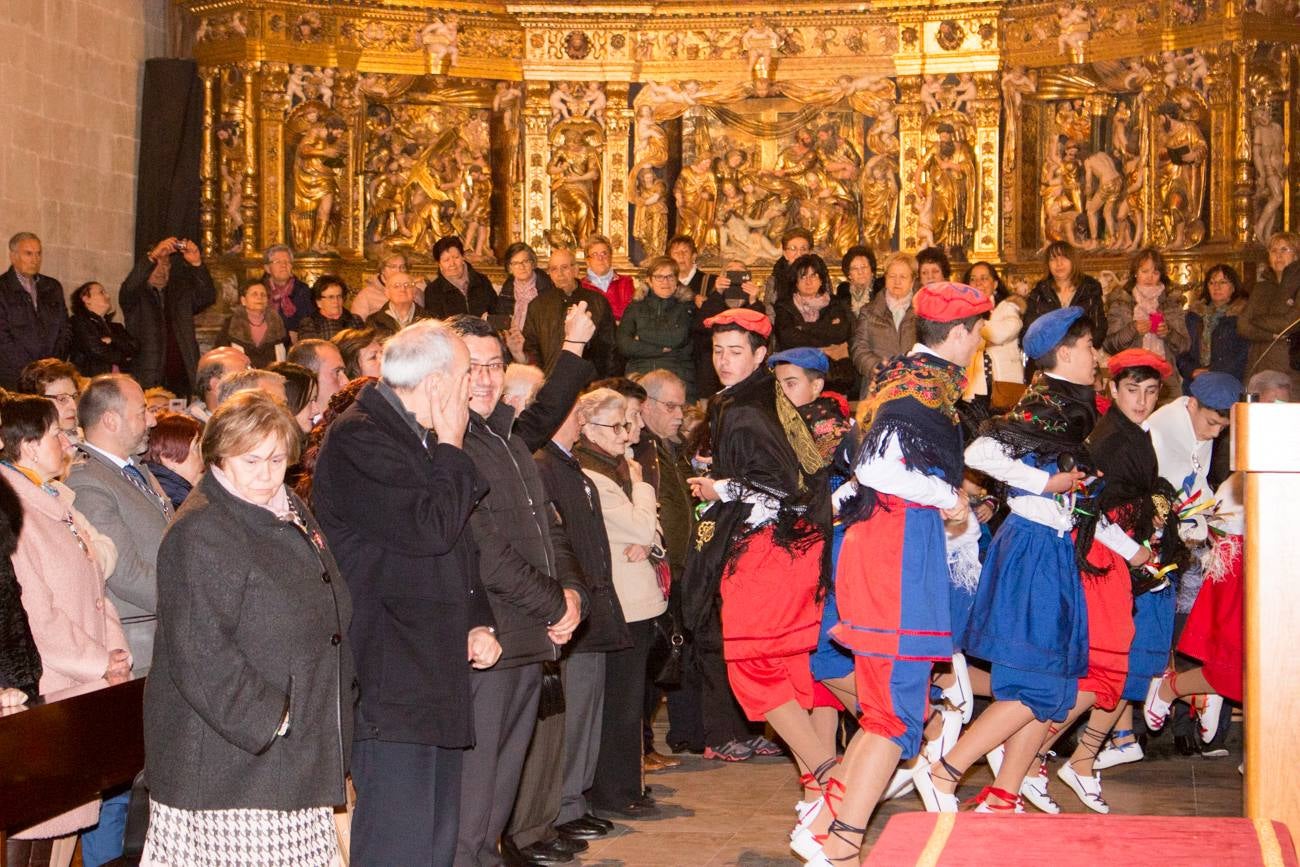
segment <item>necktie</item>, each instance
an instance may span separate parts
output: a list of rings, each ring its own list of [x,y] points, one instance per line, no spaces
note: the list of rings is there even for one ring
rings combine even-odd
[[[146,478],[139,468],[133,462],[128,462],[123,468],[123,475],[155,503],[169,520],[173,511],[171,505],[166,499],[159,496],[149,484]]]

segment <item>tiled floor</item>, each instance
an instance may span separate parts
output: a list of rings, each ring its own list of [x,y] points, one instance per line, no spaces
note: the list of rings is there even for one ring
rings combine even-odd
[[[787,848],[787,835],[793,823],[793,805],[798,795],[793,766],[785,759],[771,758],[730,765],[706,761],[696,756],[682,756],[682,767],[650,775],[647,780],[663,810],[663,818],[620,823],[613,835],[592,843],[579,862],[586,867],[724,867],[786,867],[801,864]],[[1147,760],[1104,772],[1104,793],[1115,814],[1240,816],[1242,784],[1237,768],[1242,759],[1239,735],[1230,741],[1231,756],[1219,758],[1174,756],[1169,737],[1165,736],[1149,745]],[[884,805],[872,818],[867,843],[868,847],[892,814],[921,809],[918,797],[911,795]],[[1052,792],[1067,812],[1087,812],[1064,785],[1055,780],[1053,765]],[[981,764],[969,776],[960,793],[965,799],[991,780],[988,769]]]

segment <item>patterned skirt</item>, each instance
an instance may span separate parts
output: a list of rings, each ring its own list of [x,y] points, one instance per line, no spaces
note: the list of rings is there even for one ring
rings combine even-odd
[[[342,863],[331,807],[324,807],[285,811],[258,809],[193,810],[173,808],[150,799],[150,822],[140,867],[322,867],[335,867]]]

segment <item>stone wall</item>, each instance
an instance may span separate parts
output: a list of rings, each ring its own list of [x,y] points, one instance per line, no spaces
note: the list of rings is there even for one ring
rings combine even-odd
[[[43,272],[61,280],[68,291],[86,280],[101,280],[113,295],[132,265],[141,91],[145,58],[165,55],[167,0],[0,0],[0,148],[0,244],[17,231],[30,230],[41,236],[44,248]]]

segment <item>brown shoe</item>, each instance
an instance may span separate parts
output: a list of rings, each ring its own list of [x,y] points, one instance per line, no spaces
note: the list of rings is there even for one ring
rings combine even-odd
[[[651,751],[643,756],[643,769],[645,773],[650,773],[680,766],[681,760],[660,754],[656,751]]]

